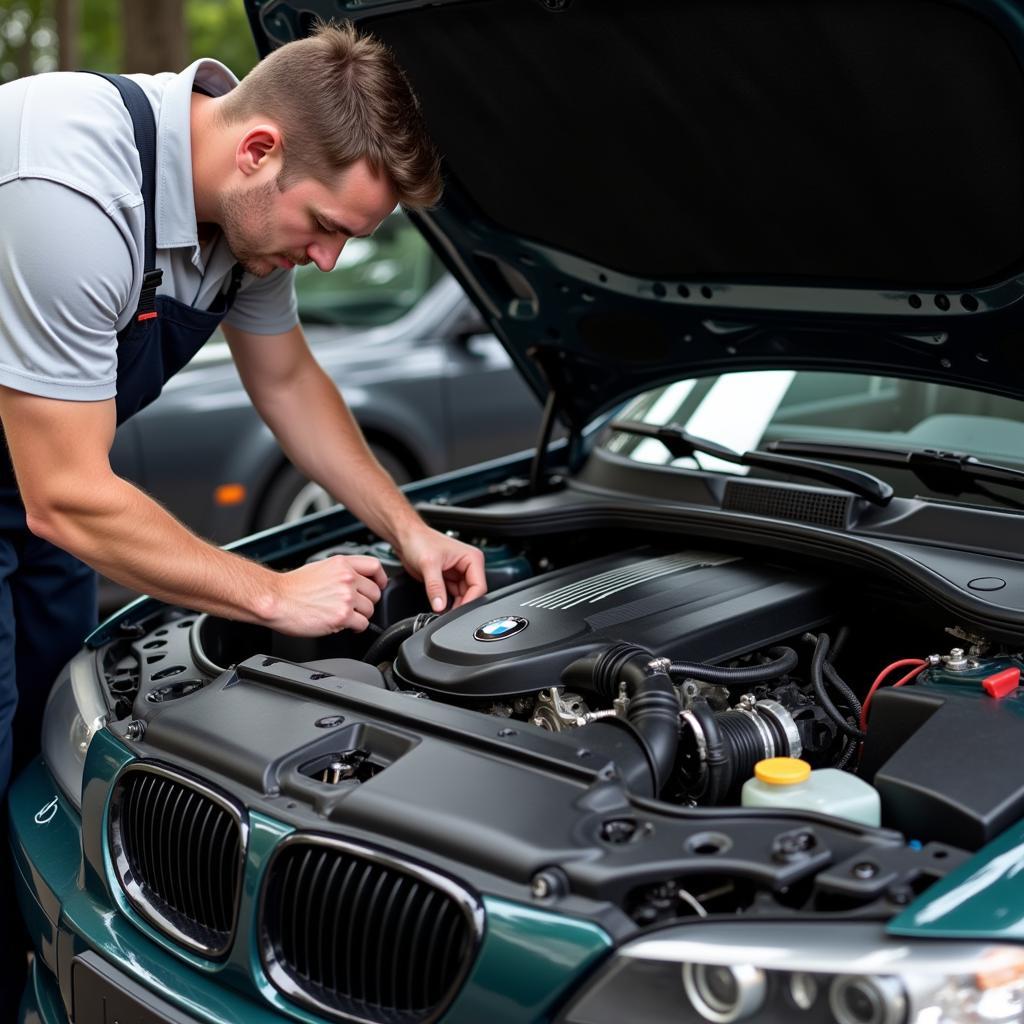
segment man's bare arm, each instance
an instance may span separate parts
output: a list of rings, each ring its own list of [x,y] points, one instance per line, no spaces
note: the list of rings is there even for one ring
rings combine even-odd
[[[393,541],[405,533],[426,528],[423,522],[369,450],[359,428],[334,384],[311,354],[300,327],[276,336],[254,335],[226,325],[224,331],[244,385],[258,412],[274,433],[293,464],[307,476],[321,484],[375,532]]]
[[[429,529],[376,460],[336,386],[312,356],[300,327],[276,336],[259,336],[226,325],[224,331],[247,393],[295,466],[347,506],[366,525],[393,544],[407,568],[423,581],[436,611],[444,608],[449,597],[457,606],[486,593],[483,555],[477,550]]]
[[[243,621],[258,623],[295,635],[322,635],[343,628],[364,629],[387,578],[376,559],[330,559],[281,574],[203,542],[140,490],[113,473],[108,458],[116,424],[115,401],[73,402],[44,398],[0,387],[0,413],[31,532],[70,552],[119,583],[172,603]]]

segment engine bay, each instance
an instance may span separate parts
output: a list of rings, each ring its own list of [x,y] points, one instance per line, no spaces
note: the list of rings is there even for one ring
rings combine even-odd
[[[436,615],[386,546],[372,540],[325,548],[310,557],[373,553],[391,578],[369,631],[307,640],[281,636],[263,628],[166,608],[96,652],[110,698],[110,728],[143,756],[176,764],[237,789],[248,804],[314,828],[333,823],[449,859],[450,868],[541,897],[609,903],[637,924],[713,912],[842,912],[887,917],[1024,814],[1024,788],[1013,770],[1024,718],[1018,653],[932,617],[927,607],[867,583],[739,550],[699,548],[648,537],[616,550],[596,532],[551,549],[535,541],[484,540],[490,593],[470,605]],[[769,804],[755,801],[760,764],[782,758],[807,766],[809,783],[825,785],[826,803],[779,797],[785,787],[768,786]],[[867,795],[875,802],[875,818],[846,810]]]

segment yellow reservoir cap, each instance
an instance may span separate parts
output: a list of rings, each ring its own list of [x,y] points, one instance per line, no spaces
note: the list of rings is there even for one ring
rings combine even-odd
[[[811,767],[809,763],[799,758],[783,757],[760,760],[754,767],[755,778],[764,783],[774,785],[790,785],[804,782],[810,777]]]

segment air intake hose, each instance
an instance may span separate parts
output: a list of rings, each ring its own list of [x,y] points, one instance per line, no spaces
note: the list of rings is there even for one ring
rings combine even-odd
[[[657,659],[648,651],[635,645],[620,643],[582,658],[567,667],[562,676],[562,684],[573,690],[591,690],[608,705],[619,696],[622,683],[628,703],[625,720],[610,718],[581,727],[580,734],[608,739],[611,730],[625,725],[643,756],[648,771],[639,771],[634,757],[633,764],[622,763],[630,755],[629,746],[621,743],[621,736],[616,738],[618,767],[632,788],[638,784],[657,796],[671,777],[675,765],[679,731],[679,703],[662,659]]]

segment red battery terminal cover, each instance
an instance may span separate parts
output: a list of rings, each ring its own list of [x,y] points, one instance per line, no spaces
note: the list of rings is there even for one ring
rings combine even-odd
[[[1003,698],[1019,687],[1021,671],[1018,667],[1011,667],[995,673],[983,679],[982,684],[983,689],[992,697],[998,699]]]

